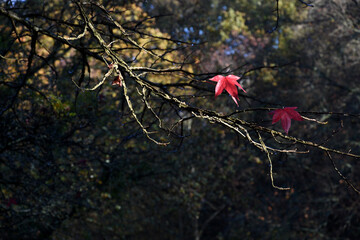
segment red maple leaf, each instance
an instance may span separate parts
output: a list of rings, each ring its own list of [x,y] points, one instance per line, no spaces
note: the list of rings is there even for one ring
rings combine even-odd
[[[284,107],[286,108],[278,109],[277,109],[269,113],[269,114],[273,114],[272,123],[273,124],[281,120],[281,123],[282,127],[286,133],[287,135],[291,125],[291,119],[293,119],[297,121],[302,121],[303,119],[300,114],[296,111],[297,107]]]
[[[237,105],[238,105],[237,99],[238,101],[239,99],[238,94],[238,90],[236,86],[240,87],[246,94],[246,92],[242,87],[237,81],[240,77],[233,75],[229,75],[225,77],[221,75],[218,75],[208,80],[217,82],[215,90],[215,98],[222,93],[224,89],[232,96],[232,98]]]
[[[112,84],[113,85],[119,85],[121,88],[122,84],[122,79],[120,78],[120,74],[119,76],[116,76],[113,81]]]

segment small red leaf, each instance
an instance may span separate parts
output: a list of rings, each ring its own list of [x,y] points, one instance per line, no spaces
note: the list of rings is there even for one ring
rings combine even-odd
[[[297,107],[286,107],[282,109],[277,109],[269,113],[272,114],[273,114],[272,123],[273,124],[281,120],[281,125],[287,135],[291,125],[291,119],[293,119],[297,121],[302,121],[303,119],[300,114],[296,111]]]
[[[120,78],[120,74],[119,76],[116,76],[113,81],[112,84],[113,85],[119,85],[121,88],[122,84],[122,79]]]
[[[225,77],[221,75],[218,75],[208,80],[210,80],[216,82],[217,82],[215,89],[215,98],[222,93],[224,89],[229,93],[236,104],[238,105],[237,99],[238,101],[239,99],[238,94],[238,90],[236,86],[240,87],[246,94],[246,92],[242,87],[237,81],[240,77],[233,75],[229,75]]]

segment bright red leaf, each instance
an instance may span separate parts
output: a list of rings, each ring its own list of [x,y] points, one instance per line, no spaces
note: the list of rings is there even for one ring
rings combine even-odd
[[[215,98],[222,93],[224,89],[232,96],[232,98],[237,105],[238,105],[237,99],[238,101],[239,99],[238,94],[238,90],[236,86],[240,87],[246,94],[246,92],[242,87],[237,81],[240,77],[233,75],[229,75],[225,77],[221,75],[218,75],[208,80],[210,80],[216,82],[217,82],[215,90]]]
[[[273,114],[272,123],[273,124],[281,120],[281,123],[282,127],[286,133],[287,135],[291,125],[291,119],[293,119],[297,121],[302,121],[303,119],[300,114],[296,111],[297,107],[284,107],[286,108],[279,109],[273,110],[275,111],[270,112],[270,114]]]
[[[113,85],[119,85],[121,88],[122,84],[122,79],[120,78],[120,74],[119,76],[116,76],[113,81],[112,84]]]

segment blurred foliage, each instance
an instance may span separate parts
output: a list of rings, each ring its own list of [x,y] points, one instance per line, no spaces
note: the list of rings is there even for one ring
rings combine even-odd
[[[28,68],[32,37],[25,27],[0,14],[0,233],[3,239],[277,239],[359,239],[360,217],[358,197],[336,173],[326,155],[317,151],[307,154],[276,153],[273,157],[277,185],[292,187],[291,191],[280,191],[271,187],[266,156],[236,134],[221,126],[190,118],[174,126],[178,135],[163,131],[136,92],[136,87],[129,93],[144,125],[159,133],[161,140],[170,140],[171,144],[165,148],[156,145],[147,139],[129,111],[121,88],[107,81],[97,91],[81,91],[74,83],[82,87],[91,87],[100,81],[108,69],[105,63],[92,55],[101,51],[90,34],[77,42],[82,48],[76,49],[42,34],[38,38],[30,72]],[[276,0],[213,0],[209,1],[189,0],[105,1],[101,3],[141,46],[146,46],[153,54],[138,51],[125,41],[116,41],[122,37],[122,33],[109,27],[108,20],[98,8],[91,9],[93,20],[115,51],[134,67],[170,68],[179,65],[189,73],[219,73],[225,69],[242,77],[241,83],[248,92],[247,98],[241,96],[240,108],[299,106],[300,111],[359,113],[359,22],[360,10],[358,1],[318,0],[313,8],[306,7],[299,1],[279,0],[279,26],[274,32],[269,33],[276,25]],[[79,13],[72,1],[0,1],[1,7],[11,9],[21,16],[60,36],[76,36],[81,33],[73,31],[83,24],[78,17]],[[295,135],[343,149],[359,152],[359,119],[339,115],[318,115],[314,113],[307,116],[330,122],[326,125],[293,123],[291,131]],[[233,110],[232,100],[225,93],[213,100],[213,86],[198,79],[197,88],[169,89],[168,91],[179,96],[185,95],[190,104],[227,113]],[[358,161],[347,158],[334,157],[339,169],[358,187],[360,182]],[[172,126],[180,119],[188,116],[179,110],[174,113],[172,105],[165,105],[155,100],[151,101],[167,126]],[[187,75],[180,72],[172,74],[146,74],[147,80],[157,83],[178,84],[188,81]],[[266,111],[255,111],[240,117],[270,127],[271,121]],[[136,85],[124,76],[130,87]],[[160,60],[155,55],[163,55]]]

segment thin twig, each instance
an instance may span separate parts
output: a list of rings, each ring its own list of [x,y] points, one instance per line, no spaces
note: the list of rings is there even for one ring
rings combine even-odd
[[[314,7],[314,5],[304,2],[306,1],[300,0],[299,0],[300,2],[308,7]]]
[[[270,173],[270,177],[271,181],[273,187],[279,190],[290,190],[290,188],[288,187],[281,187],[277,186],[274,184],[273,171],[273,166],[271,158],[268,149],[267,151],[267,147],[262,139],[262,138],[259,132],[257,131],[259,139],[259,140],[261,143],[263,150],[266,152],[268,160],[269,160],[270,170],[269,169]]]
[[[304,119],[310,121],[316,122],[316,123],[325,125],[329,123],[327,122],[328,121],[324,122],[314,119],[303,116],[300,116]]]
[[[82,90],[91,91],[93,91],[100,87],[105,81],[113,72],[116,67],[112,67],[114,68],[110,68],[104,76],[102,80],[97,84],[94,87],[90,88],[86,88],[80,87],[72,78],[72,81],[76,86],[77,87]]]
[[[69,41],[77,40],[83,38],[85,35],[87,31],[87,25],[85,25],[83,32],[77,36],[76,37],[58,36],[59,38]]]
[[[332,164],[334,169],[338,174],[348,185],[349,186],[357,193],[360,194],[360,191],[356,188],[355,187],[340,171],[336,166],[334,161],[329,152],[327,151],[325,151],[330,160]]]
[[[277,29],[279,25],[279,17],[280,19],[279,10],[279,0],[276,0],[276,10],[275,8],[276,14],[276,25],[270,30],[268,30],[268,33],[273,33],[276,29],[277,31]]]
[[[165,146],[169,144],[169,142],[160,142],[152,138],[150,135],[150,134],[154,132],[151,132],[147,131],[145,127],[142,124],[138,118],[132,105],[132,103],[128,94],[128,89],[126,85],[125,81],[123,78],[122,85],[123,83],[124,95],[126,100],[129,108],[135,120],[141,128],[144,133],[147,137],[148,139],[152,141],[158,145]]]

